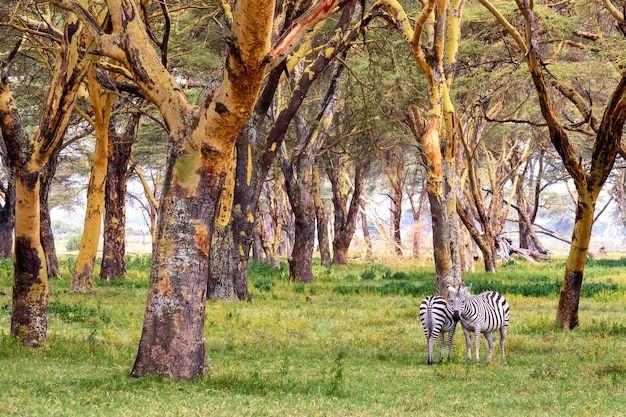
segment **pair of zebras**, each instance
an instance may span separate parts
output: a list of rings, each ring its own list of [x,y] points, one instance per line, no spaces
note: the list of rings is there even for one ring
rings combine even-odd
[[[444,340],[444,333],[448,332],[448,362],[451,358],[452,342],[457,322],[460,321],[466,339],[467,357],[471,362],[471,332],[475,334],[475,354],[476,362],[479,363],[479,337],[482,332],[488,341],[489,350],[486,359],[486,364],[491,361],[493,350],[495,344],[492,333],[495,329],[500,331],[500,344],[503,363],[506,364],[504,345],[510,315],[508,302],[502,295],[494,291],[488,291],[475,295],[470,294],[471,284],[467,286],[461,284],[457,286],[448,286],[446,297],[434,296],[428,296],[420,304],[420,318],[427,341],[428,351],[428,364],[434,364],[433,346],[436,339],[441,332],[440,345],[440,353],[443,358]]]

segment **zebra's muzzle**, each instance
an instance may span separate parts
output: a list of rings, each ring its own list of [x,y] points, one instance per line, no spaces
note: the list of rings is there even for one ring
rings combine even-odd
[[[460,315],[458,311],[454,311],[453,314],[453,320],[456,322],[460,321]]]

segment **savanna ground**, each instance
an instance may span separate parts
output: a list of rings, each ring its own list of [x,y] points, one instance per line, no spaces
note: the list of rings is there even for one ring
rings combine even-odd
[[[534,266],[516,260],[500,267],[498,274],[468,273],[464,281],[473,283],[473,293],[492,288],[505,294],[511,305],[512,315],[507,342],[508,366],[503,365],[497,350],[491,365],[466,363],[462,329],[457,328],[452,362],[428,366],[425,339],[419,322],[418,305],[424,295],[434,292],[433,268],[407,264],[399,265],[366,264],[315,269],[315,283],[307,286],[288,283],[286,267],[274,271],[261,264],[252,264],[249,281],[254,303],[208,302],[206,320],[206,343],[210,374],[196,382],[174,381],[155,376],[137,379],[129,377],[138,345],[148,284],[150,257],[129,256],[129,278],[111,283],[96,283],[96,291],[85,295],[68,293],[70,273],[75,257],[63,256],[64,279],[51,281],[48,347],[36,349],[22,348],[9,334],[11,307],[11,261],[0,261],[0,311],[0,415],[5,416],[489,416],[626,416],[626,259],[591,261],[587,267],[580,309],[581,327],[568,333],[553,328],[564,261],[560,259]],[[482,340],[481,357],[486,355],[486,343]]]

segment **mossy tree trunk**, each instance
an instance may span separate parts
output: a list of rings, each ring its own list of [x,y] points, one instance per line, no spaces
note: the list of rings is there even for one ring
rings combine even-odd
[[[289,278],[290,282],[306,283],[304,284],[313,282],[312,264],[312,256],[314,251],[315,233],[315,210],[311,187],[312,185],[312,162],[300,161],[305,163],[299,165],[299,169],[297,173],[293,173],[293,167],[290,165],[282,169],[285,173],[285,178],[287,192],[295,219],[295,230],[294,245],[291,254],[288,259],[289,263]]]

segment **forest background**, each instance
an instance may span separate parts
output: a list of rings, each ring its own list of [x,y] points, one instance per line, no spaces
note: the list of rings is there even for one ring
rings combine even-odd
[[[568,245],[562,288],[555,323],[564,330],[579,327],[578,308],[587,256],[604,257],[619,250],[626,217],[625,178],[621,142],[626,111],[623,5],[594,1],[563,3],[428,1],[421,3],[349,1],[295,2],[253,1],[223,2],[17,1],[2,3],[2,68],[0,112],[3,140],[3,205],[0,214],[1,252],[13,261],[11,333],[24,346],[47,345],[49,278],[62,276],[49,209],[74,210],[88,180],[83,227],[68,292],[91,293],[96,270],[104,283],[126,278],[126,203],[140,209],[150,229],[151,254],[150,285],[138,355],[131,375],[137,377],[155,373],[176,379],[192,379],[208,372],[204,334],[207,300],[252,301],[247,275],[250,258],[279,269],[286,256],[289,282],[300,285],[314,284],[314,249],[325,269],[394,252],[395,260],[404,256],[402,213],[411,213],[411,257],[434,262],[434,291],[443,294],[446,284],[457,283],[480,263],[487,273],[496,273],[503,260],[520,257],[531,263],[547,263],[553,254],[540,236],[548,236]],[[597,227],[599,215],[611,213],[602,231]],[[101,230],[103,237],[101,258],[97,258]],[[594,223],[599,242],[591,242]],[[374,252],[373,235],[378,236],[378,251]]]
[[[626,221],[626,169],[621,142],[626,111],[624,3],[597,0],[556,2],[370,1],[239,1],[9,0],[0,4],[0,112],[2,168],[0,222],[0,322],[0,414],[19,415],[443,415],[452,412],[468,415],[624,415],[625,332],[623,239]],[[498,290],[508,298],[513,312],[507,345],[508,366],[496,360],[487,367],[468,363],[457,335],[452,362],[429,367],[418,317],[418,300],[464,279],[475,290]],[[130,213],[141,213],[151,255],[132,256]],[[78,249],[69,256],[56,248],[67,245]],[[54,212],[65,214],[67,222],[52,222]]]

